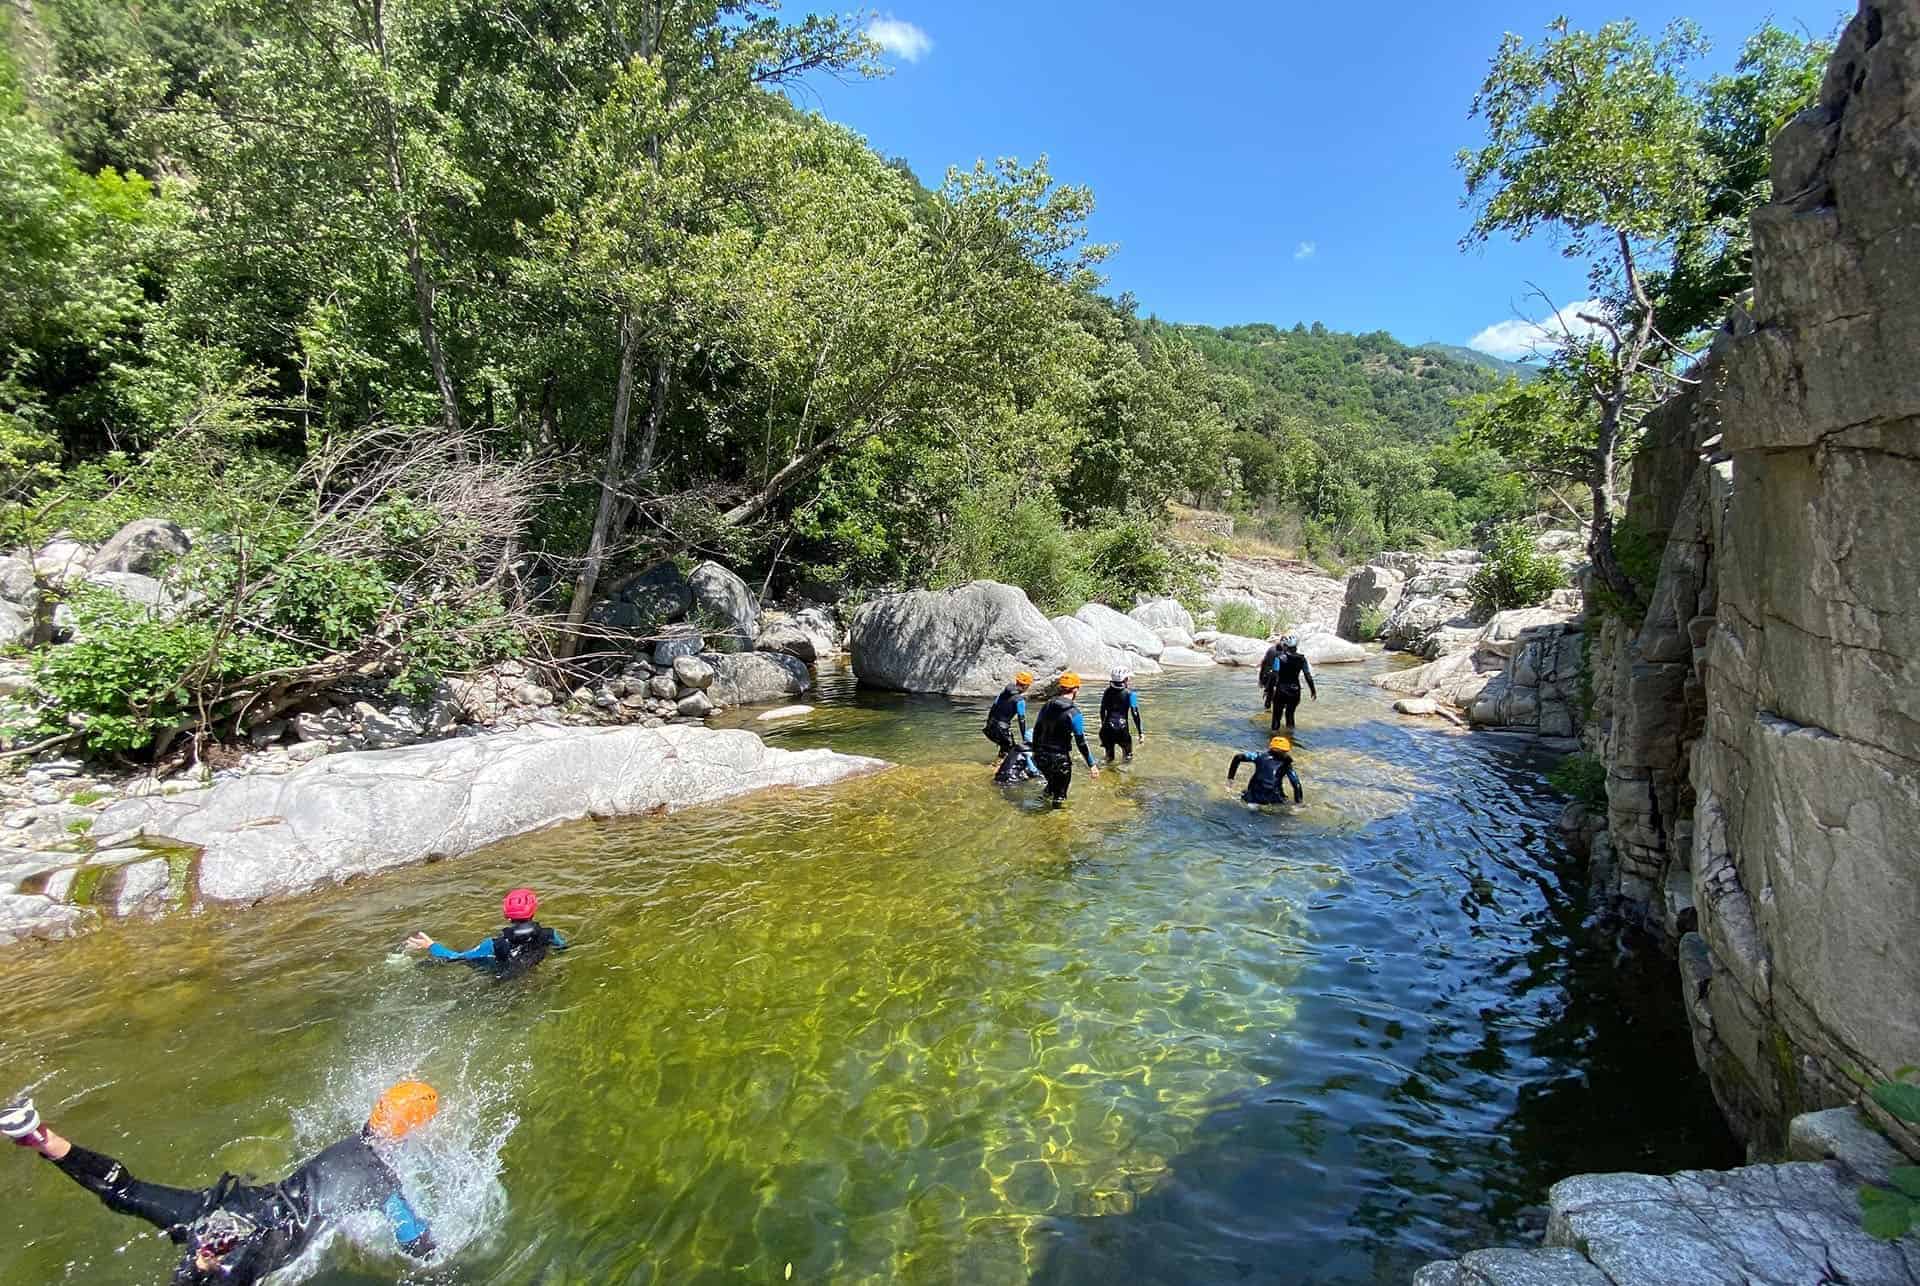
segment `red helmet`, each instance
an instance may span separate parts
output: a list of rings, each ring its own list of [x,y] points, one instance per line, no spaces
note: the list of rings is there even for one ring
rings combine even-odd
[[[518,888],[508,893],[503,900],[502,908],[505,918],[510,921],[521,921],[533,919],[538,907],[538,898],[530,888]]]

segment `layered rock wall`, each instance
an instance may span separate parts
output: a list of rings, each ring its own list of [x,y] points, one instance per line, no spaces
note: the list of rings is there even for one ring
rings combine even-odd
[[[1920,661],[1920,215],[1920,2],[1863,5],[1835,53],[1818,105],[1791,123],[1774,143],[1774,202],[1755,214],[1755,301],[1718,340],[1701,388],[1656,420],[1636,491],[1634,520],[1666,539],[1658,582],[1636,630],[1614,621],[1601,632],[1595,737],[1608,763],[1610,842],[1619,861],[1618,892],[1676,939],[1697,1051],[1734,1126],[1762,1149],[1778,1145],[1782,1125],[1795,1111],[1853,1099],[1857,1084],[1920,1061]]]

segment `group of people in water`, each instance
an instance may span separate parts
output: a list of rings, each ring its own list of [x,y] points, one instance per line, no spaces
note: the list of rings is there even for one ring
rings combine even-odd
[[[990,707],[983,733],[997,748],[994,782],[1006,786],[1037,778],[1045,780],[1045,796],[1056,806],[1063,805],[1071,787],[1075,750],[1092,776],[1101,774],[1087,741],[1085,723],[1078,704],[1083,678],[1071,669],[1054,680],[1055,695],[1042,706],[1028,737],[1026,697],[1036,679],[1032,671],[1018,671]],[[1271,719],[1270,739],[1265,752],[1235,754],[1226,775],[1231,783],[1244,763],[1253,769],[1242,799],[1252,805],[1284,804],[1289,785],[1295,805],[1304,802],[1304,791],[1292,758],[1292,737],[1303,688],[1316,701],[1317,692],[1308,659],[1298,649],[1297,637],[1288,634],[1271,645],[1259,663],[1258,678]],[[1114,667],[1100,699],[1098,738],[1110,767],[1121,754],[1123,764],[1132,762],[1136,739],[1146,739],[1139,700],[1126,667]]]
[[[250,1286],[291,1263],[326,1229],[362,1211],[383,1213],[400,1250],[418,1260],[434,1254],[436,1242],[393,1167],[392,1148],[438,1116],[440,1094],[426,1082],[408,1079],[384,1091],[359,1129],[318,1152],[275,1184],[248,1184],[227,1173],[205,1188],[172,1187],[135,1178],[120,1161],[73,1143],[45,1124],[30,1099],[0,1111],[0,1134],[39,1154],[115,1212],[142,1219],[164,1233],[183,1250],[170,1280],[176,1286]],[[532,890],[520,887],[503,898],[504,927],[474,947],[457,952],[418,932],[407,939],[407,949],[427,952],[427,960],[464,962],[504,979],[523,975],[553,951],[568,947],[559,933],[535,920],[539,901]]]
[[[404,1190],[388,1151],[439,1114],[439,1094],[430,1084],[408,1079],[383,1092],[359,1130],[319,1151],[275,1184],[249,1184],[227,1173],[205,1188],[172,1187],[135,1178],[120,1161],[73,1143],[45,1124],[29,1099],[0,1112],[0,1134],[38,1153],[110,1209],[151,1223],[183,1249],[171,1281],[177,1286],[248,1286],[295,1261],[323,1230],[357,1212],[383,1213],[402,1252],[423,1260],[437,1249],[430,1228]],[[1064,803],[1072,783],[1074,751],[1094,777],[1100,775],[1077,703],[1083,680],[1071,670],[1055,680],[1056,694],[1042,705],[1028,734],[1026,697],[1036,676],[1021,670],[993,703],[983,732],[999,751],[995,780],[1004,784],[1039,778],[1056,806]],[[1263,658],[1258,672],[1273,733],[1265,752],[1234,754],[1226,776],[1232,782],[1243,764],[1253,768],[1242,799],[1251,805],[1285,804],[1288,786],[1297,805],[1305,795],[1293,760],[1291,739],[1302,686],[1317,700],[1310,666],[1290,635],[1276,642]],[[536,919],[538,899],[531,889],[519,888],[502,899],[503,928],[471,948],[457,951],[418,931],[404,945],[434,961],[463,962],[505,978],[523,974],[568,942]],[[1100,700],[1098,737],[1107,765],[1130,762],[1145,732],[1139,699],[1126,668],[1114,668]]]

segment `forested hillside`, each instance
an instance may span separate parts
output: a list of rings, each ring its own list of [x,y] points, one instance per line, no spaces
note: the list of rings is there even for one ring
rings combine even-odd
[[[1453,435],[1460,418],[1455,403],[1463,397],[1496,387],[1501,375],[1454,352],[1409,347],[1382,331],[1358,335],[1332,331],[1319,322],[1283,330],[1272,324],[1257,323],[1217,328],[1190,325],[1174,327],[1176,332],[1196,345],[1214,367],[1247,381],[1265,414],[1283,417],[1304,417],[1330,424],[1374,425],[1410,442],[1431,443]]]

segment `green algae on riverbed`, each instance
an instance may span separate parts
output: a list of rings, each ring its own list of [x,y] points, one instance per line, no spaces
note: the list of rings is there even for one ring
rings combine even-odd
[[[1606,936],[1584,929],[1581,878],[1548,822],[1558,809],[1525,746],[1396,723],[1358,666],[1328,672],[1297,736],[1309,805],[1299,812],[1248,811],[1224,782],[1227,759],[1258,741],[1250,676],[1210,670],[1141,681],[1149,733],[1132,768],[1076,778],[1068,809],[1045,809],[1035,789],[992,788],[980,704],[828,690],[817,714],[763,730],[773,743],[882,755],[900,767],[820,792],[782,792],[669,817],[583,824],[276,906],[130,926],[12,959],[16,1006],[0,1052],[15,1084],[34,1084],[50,1120],[153,1178],[208,1181],[225,1165],[272,1173],[351,1123],[359,1087],[416,1072],[492,1103],[488,1126],[518,1116],[500,1154],[505,1207],[495,1234],[468,1245],[441,1278],[471,1283],[783,1281],[883,1282],[1375,1281],[1442,1253],[1522,1234],[1551,1180],[1579,1169],[1660,1169],[1735,1159],[1693,1068],[1669,981],[1622,978]],[[165,1253],[123,1221],[22,1156],[8,1175],[0,1281],[161,1279]],[[535,885],[547,918],[577,943],[519,986],[388,958],[410,928],[465,946],[491,930],[501,889]],[[391,1280],[404,1266],[373,1251],[322,1268],[322,1282]]]

